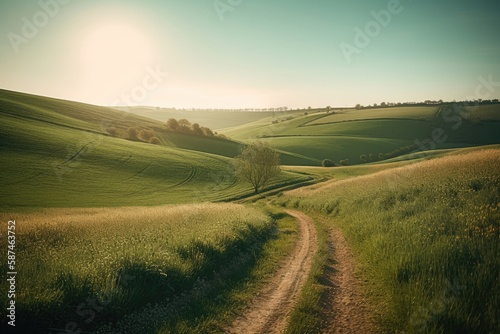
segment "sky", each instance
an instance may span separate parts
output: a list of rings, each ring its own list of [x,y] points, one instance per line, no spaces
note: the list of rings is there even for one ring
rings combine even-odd
[[[402,102],[432,100],[452,100],[500,98],[500,2],[496,0],[248,0],[32,0],[2,1],[0,5],[0,88],[100,105],[141,105],[183,108],[264,108],[285,106],[292,108],[365,105],[384,102]]]

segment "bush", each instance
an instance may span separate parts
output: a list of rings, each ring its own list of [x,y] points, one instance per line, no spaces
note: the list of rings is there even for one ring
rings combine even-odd
[[[363,153],[360,157],[360,160],[363,162],[367,162],[368,160],[366,155],[364,154]]]
[[[135,127],[131,127],[127,129],[128,137],[128,138],[132,140],[138,140],[138,131]]]
[[[191,125],[191,129],[194,134],[199,135],[203,135],[203,131],[199,124],[197,123],[195,123]]]
[[[162,143],[161,142],[160,139],[156,137],[152,137],[151,139],[150,137],[149,143],[158,145]]]
[[[349,165],[349,159],[344,159],[340,161],[340,165],[345,166]]]
[[[209,128],[205,127],[201,127],[203,132],[203,135],[208,137],[212,137],[214,136],[214,132]]]
[[[167,121],[166,126],[169,130],[176,131],[178,130],[179,126],[179,124],[177,120],[173,118],[171,118]]]
[[[151,138],[155,137],[155,133],[153,130],[149,129],[142,129],[139,134],[139,138],[147,142],[149,142]]]
[[[335,165],[335,164],[332,160],[328,159],[324,159],[322,162],[322,166],[325,167],[334,167]]]

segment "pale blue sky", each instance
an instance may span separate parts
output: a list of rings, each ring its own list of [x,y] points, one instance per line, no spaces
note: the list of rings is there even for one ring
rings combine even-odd
[[[496,1],[465,1],[401,0],[398,6],[396,0],[240,0],[160,0],[129,1],[107,0],[47,0],[35,1],[20,0],[0,3],[0,88],[15,90],[103,105],[120,104],[135,104],[172,107],[264,107],[351,106],[357,103],[370,104],[386,101],[398,102],[431,99],[457,100],[474,97],[481,76],[500,83],[500,4]],[[356,27],[365,32],[368,26],[369,45],[355,44]],[[371,11],[389,13],[388,8],[394,10],[389,17],[382,15],[385,27],[377,23]],[[500,84],[487,94],[493,98],[500,98]],[[218,12],[213,4],[222,4],[231,10]],[[346,57],[346,44],[358,49]]]

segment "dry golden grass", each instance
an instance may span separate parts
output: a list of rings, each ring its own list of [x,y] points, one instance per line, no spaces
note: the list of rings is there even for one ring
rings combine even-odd
[[[81,330],[94,331],[97,325],[116,320],[146,305],[165,301],[191,289],[201,280],[209,279],[230,262],[246,252],[258,253],[259,249],[273,233],[275,227],[271,218],[261,210],[234,204],[198,204],[174,206],[72,209],[47,209],[39,212],[19,214],[0,214],[0,221],[16,219],[17,283],[19,287],[16,306],[19,314],[19,321],[37,328],[63,328],[67,322],[75,321]],[[5,271],[0,274],[2,291],[8,291]],[[0,243],[0,249],[8,249],[3,237]],[[92,311],[89,300],[99,306]],[[238,266],[243,269],[250,263],[242,263]],[[254,256],[241,258],[247,262]],[[1,307],[6,307],[4,298]]]

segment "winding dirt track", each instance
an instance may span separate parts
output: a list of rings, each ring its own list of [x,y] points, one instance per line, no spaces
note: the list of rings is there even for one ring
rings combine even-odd
[[[326,328],[323,333],[333,334],[346,333],[376,333],[380,332],[372,320],[365,300],[362,294],[362,285],[359,279],[355,274],[355,261],[342,232],[335,226],[331,228],[330,239],[333,252],[333,263],[329,271],[328,281],[332,284],[327,294],[327,306],[323,315],[327,324]]]
[[[302,287],[306,281],[317,246],[316,232],[310,217],[298,211],[286,210],[287,213],[300,221],[300,231],[297,244],[292,253],[278,271],[276,275],[266,286],[247,309],[242,312],[245,314],[237,318],[227,332],[237,334],[259,334],[280,333],[285,330],[288,318],[297,300]]]

